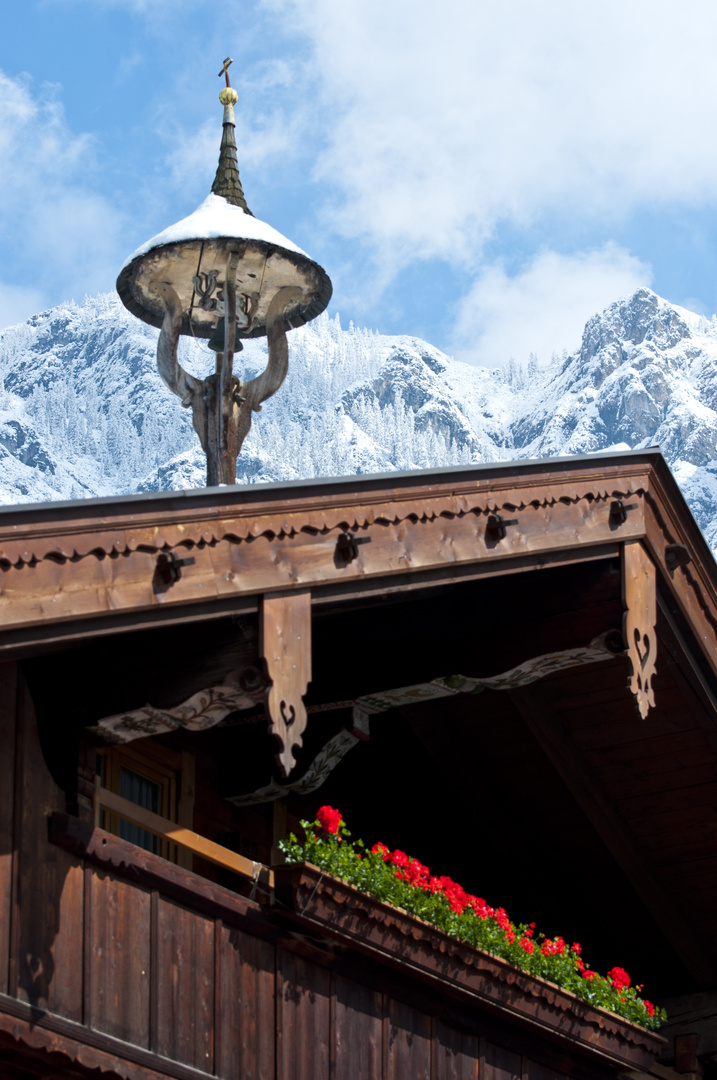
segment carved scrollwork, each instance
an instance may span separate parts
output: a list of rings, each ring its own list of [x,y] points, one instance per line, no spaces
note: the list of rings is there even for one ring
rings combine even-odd
[[[650,708],[656,706],[652,682],[656,672],[657,640],[655,628],[656,622],[656,568],[640,541],[624,544],[623,557],[623,597],[626,609],[624,617],[624,635],[632,670],[628,685],[636,700],[636,704],[641,717],[645,718]]]
[[[311,677],[311,597],[309,591],[287,595],[264,596],[261,607],[261,653],[265,661],[271,684],[265,695],[265,705],[270,722],[270,729],[278,744],[277,763],[283,777],[287,777],[296,763],[294,750],[302,745],[302,737],[308,720],[303,697]]]
[[[199,307],[207,311],[212,311],[217,309],[217,298],[212,296],[216,287],[218,272],[215,268],[206,273],[202,273],[193,277],[192,282],[196,293],[198,297],[198,303]]]

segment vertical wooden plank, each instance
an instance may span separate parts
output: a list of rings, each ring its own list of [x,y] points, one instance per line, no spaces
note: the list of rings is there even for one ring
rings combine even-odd
[[[382,1073],[382,994],[343,977],[336,975],[333,999],[333,1010],[334,1018],[332,1038],[335,1068],[334,1077],[339,1080],[349,1077],[353,1080],[380,1080]]]
[[[0,743],[2,750],[0,757],[0,993],[7,993],[10,955],[12,898],[14,809],[15,795],[15,751],[16,715],[17,664],[13,662],[0,664]]]
[[[287,821],[287,811],[286,804],[284,800],[279,799],[274,801],[272,805],[272,844],[270,854],[270,860],[272,865],[279,865],[284,863],[285,859],[283,853],[279,847],[279,842],[285,839],[288,834]]]
[[[178,824],[193,831],[194,827],[195,777],[196,772],[194,755],[182,749],[181,756],[181,783],[177,817]],[[193,852],[177,846],[177,864],[188,870],[193,870]]]
[[[436,1022],[434,1033],[434,1080],[479,1080],[479,1038],[468,1032],[461,1031],[444,1024],[440,1020]]]
[[[79,961],[83,953],[83,925],[84,891],[82,862],[48,841],[48,818],[53,811],[66,809],[64,795],[53,781],[42,754],[33,704],[22,677],[18,681],[17,705],[18,725],[17,785],[20,793],[15,832],[17,871],[14,875],[16,930],[13,935],[17,950],[13,966],[15,983],[8,989],[22,1000],[81,1022],[83,1013],[83,965]]]
[[[93,927],[93,899],[92,895],[93,877],[93,868],[89,865],[85,865],[83,873],[84,910],[83,943],[83,953],[82,957],[83,969],[83,1023],[89,1027],[93,1026],[93,996],[92,975]]]
[[[482,1080],[521,1080],[522,1074],[522,1068],[521,1055],[487,1041],[484,1045],[484,1067]]]
[[[277,1066],[278,1080],[329,1080],[330,986],[329,972],[324,968],[284,949],[279,952],[277,1010],[280,1014],[281,1038],[278,1045]]]
[[[386,1055],[388,1070],[387,1076],[394,1080],[431,1080],[431,1016],[392,998],[388,1006],[388,1042]]]
[[[220,990],[216,1009],[217,1043],[215,1072],[223,1078],[241,1077],[245,1080],[273,1080],[275,1073],[275,1012],[276,952],[274,945],[223,924],[220,931],[219,957],[220,961],[219,980]]]
[[[156,1049],[158,1053],[209,1072],[214,1072],[213,1034],[214,1029],[214,921],[160,896],[158,903],[158,930],[156,951],[158,968],[157,987],[157,1020]]]
[[[95,870],[93,874],[92,891],[93,904],[91,974],[93,993],[93,1027],[144,1048],[149,1046],[150,891]]]
[[[159,960],[159,905],[160,895],[158,890],[152,890],[150,897],[150,944],[149,977],[149,1047],[156,1053],[158,1046],[158,1002],[160,993],[159,982],[164,976]]]
[[[524,1066],[526,1074],[526,1080],[567,1080],[567,1076],[545,1066],[541,1065],[526,1058],[524,1061]]]

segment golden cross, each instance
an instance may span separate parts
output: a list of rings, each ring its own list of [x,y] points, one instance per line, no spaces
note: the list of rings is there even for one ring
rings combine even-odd
[[[223,63],[223,68],[218,74],[219,78],[223,73],[226,79],[226,86],[230,88],[230,83],[229,79],[228,70],[229,65],[233,62],[233,58],[226,58]]]

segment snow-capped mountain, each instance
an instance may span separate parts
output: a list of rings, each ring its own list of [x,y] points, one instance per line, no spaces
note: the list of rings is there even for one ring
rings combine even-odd
[[[383,336],[323,317],[290,333],[290,373],[284,386],[256,417],[239,461],[239,482],[250,483],[600,451],[616,445],[635,448],[659,444],[676,474],[708,541],[717,548],[717,324],[676,307],[643,288],[587,322],[580,351],[524,370],[513,364],[491,370],[460,364],[416,338]],[[2,466],[0,501],[6,503],[203,486],[205,465],[188,413],[160,381],[155,362],[157,332],[130,316],[113,295],[53,308],[0,333],[0,459]],[[197,375],[208,374],[214,357],[203,344],[184,338],[181,344],[183,364]],[[266,345],[249,340],[234,367],[248,379],[266,363]]]

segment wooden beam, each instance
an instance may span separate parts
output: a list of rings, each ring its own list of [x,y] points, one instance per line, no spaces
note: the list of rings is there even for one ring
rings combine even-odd
[[[623,575],[622,584],[625,612],[623,620],[623,633],[632,670],[628,686],[634,697],[641,717],[645,719],[650,708],[656,706],[652,682],[656,672],[657,641],[656,632],[656,568],[645,548],[638,540],[623,544],[622,569]]]
[[[543,694],[531,687],[509,692],[526,724],[607,847],[699,988],[708,988],[715,984],[714,966],[706,959],[704,947],[694,934],[689,924],[655,876],[645,856],[615,808],[602,791],[590,768],[549,706]]]
[[[56,1055],[64,1055],[67,1060],[68,1076],[89,1074],[120,1076],[127,1080],[216,1080],[216,1076],[194,1067],[180,1063],[130,1043],[5,995],[0,993],[0,1042],[3,1047],[17,1046],[19,1051],[25,1049],[32,1060],[44,1060],[44,1075],[51,1077],[62,1076]],[[77,1068],[83,1069],[83,1073],[77,1074]]]
[[[270,730],[278,745],[276,760],[283,777],[287,777],[297,762],[293,751],[301,747],[303,734],[307,723],[307,713],[303,698],[311,678],[311,594],[306,591],[263,597],[260,609],[260,654],[264,659],[271,684],[265,694],[265,707],[270,720]]]
[[[216,864],[251,879],[258,878],[263,885],[273,889],[274,881],[273,871],[194,832],[147,810],[102,787],[96,782],[95,796],[96,804],[117,813],[123,818]]]
[[[359,584],[366,580],[483,563],[486,567],[528,556],[534,566],[556,551],[585,551],[617,541],[644,537],[644,500],[638,495],[625,523],[615,527],[608,498],[563,496],[559,486],[549,485],[528,504],[512,508],[504,537],[488,527],[503,503],[476,497],[477,506],[464,510],[460,499],[424,498],[399,510],[407,516],[397,519],[394,508],[363,508],[357,539],[369,540],[350,561],[336,556],[343,523],[324,528],[325,513],[288,513],[282,526],[273,518],[257,522],[253,532],[245,522],[227,521],[215,524],[214,532],[198,527],[190,533],[177,526],[166,526],[167,541],[183,557],[190,545],[193,564],[183,567],[181,575],[168,589],[156,594],[154,587],[160,540],[157,529],[123,528],[103,538],[78,532],[59,552],[51,534],[7,551],[0,591],[0,632],[112,614],[114,621],[131,609],[146,615],[155,609],[240,599],[247,595],[308,591],[338,584]],[[69,549],[85,552],[71,559],[61,553]],[[204,539],[217,532],[219,538],[210,545]]]

